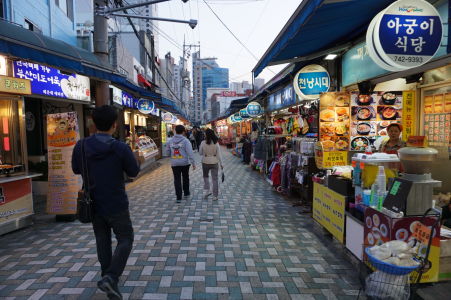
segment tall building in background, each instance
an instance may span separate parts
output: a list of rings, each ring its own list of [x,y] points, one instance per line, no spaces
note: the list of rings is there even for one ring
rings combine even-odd
[[[49,0],[45,1],[27,0],[0,0],[0,6],[2,7],[1,14],[2,18],[21,25],[25,28],[65,42],[73,46],[77,46],[77,40],[76,33],[74,4],[75,0]]]
[[[204,123],[208,121],[211,116],[211,102],[207,102],[207,88],[229,88],[229,70],[226,68],[221,68],[217,63],[215,58],[200,58],[200,52],[195,52],[192,57],[193,61],[193,89],[195,105],[195,116],[194,121],[197,122]]]

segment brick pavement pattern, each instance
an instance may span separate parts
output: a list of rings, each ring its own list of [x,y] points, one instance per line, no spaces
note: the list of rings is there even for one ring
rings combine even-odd
[[[125,299],[356,299],[359,287],[357,273],[340,255],[333,252],[312,232],[312,218],[308,215],[300,215],[285,198],[276,193],[258,173],[245,166],[224,149],[226,182],[220,186],[219,202],[202,199],[202,180],[201,167],[191,174],[191,198],[176,204],[171,171],[168,160],[163,160],[161,166],[128,186],[132,219],[135,232],[135,240],[133,249],[120,283],[120,287]],[[39,222],[30,227],[0,237],[0,299],[106,299],[106,295],[96,289],[96,281],[100,279],[99,265],[97,261],[94,236],[91,226],[77,221],[67,223]]]

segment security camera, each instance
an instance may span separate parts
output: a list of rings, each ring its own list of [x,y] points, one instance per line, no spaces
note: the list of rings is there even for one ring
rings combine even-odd
[[[197,25],[197,20],[190,19],[189,24],[189,25],[193,30]]]

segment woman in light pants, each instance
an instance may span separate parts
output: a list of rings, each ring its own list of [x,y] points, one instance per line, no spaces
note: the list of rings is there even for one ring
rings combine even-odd
[[[212,129],[207,129],[205,133],[206,138],[200,145],[199,149],[199,153],[202,157],[202,164],[204,183],[204,190],[203,195],[205,199],[211,194],[210,189],[209,172],[211,171],[212,178],[213,200],[218,200],[218,177],[219,165],[223,170],[223,167],[218,138],[215,133]]]

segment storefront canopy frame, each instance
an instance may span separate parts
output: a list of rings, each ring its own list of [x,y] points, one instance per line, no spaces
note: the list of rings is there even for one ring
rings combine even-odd
[[[127,78],[114,72],[112,65],[102,63],[95,54],[84,49],[72,46],[62,41],[48,37],[38,33],[25,29],[20,26],[10,23],[6,21],[0,20],[0,53],[4,54],[17,58],[44,64],[50,66],[55,67],[64,71],[72,72],[91,77],[109,81],[121,88],[130,90],[139,94],[143,97],[148,97],[157,100],[161,99],[161,95],[135,85],[127,80]]]
[[[341,47],[354,40],[362,34],[363,34],[372,18],[378,13],[394,1],[392,0],[303,0],[287,23],[261,58],[253,70],[254,77],[257,77],[267,66],[302,60],[302,58],[308,57],[316,53],[320,53],[327,50]]]

